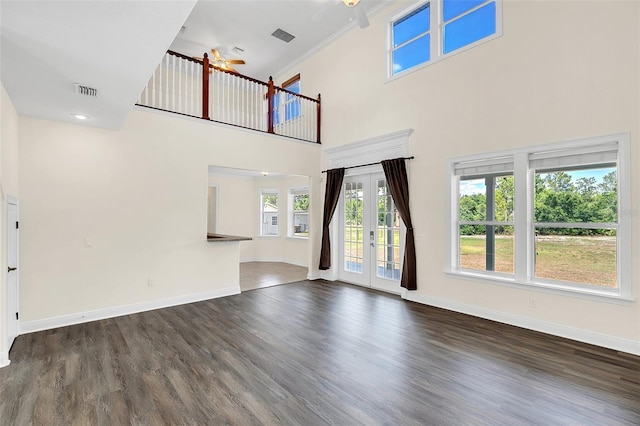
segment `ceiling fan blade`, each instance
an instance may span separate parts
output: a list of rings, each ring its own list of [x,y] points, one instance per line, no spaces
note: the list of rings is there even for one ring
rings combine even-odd
[[[238,73],[238,71],[233,68],[232,67],[227,65],[225,69],[228,71],[235,73]]]
[[[229,59],[224,61],[228,64],[245,64],[245,61],[241,59]]]
[[[221,61],[222,61],[222,58],[219,53],[217,49],[211,49],[211,51],[213,54],[216,60]]]
[[[369,26],[369,22],[364,9],[363,8],[361,3],[358,4],[352,8],[359,25],[361,29],[365,28]]]

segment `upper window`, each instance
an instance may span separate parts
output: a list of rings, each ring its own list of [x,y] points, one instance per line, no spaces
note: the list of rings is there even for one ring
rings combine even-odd
[[[262,189],[260,195],[260,216],[261,220],[260,235],[263,236],[275,236],[279,235],[278,228],[278,210],[279,192],[275,190]]]
[[[299,73],[282,84],[282,88],[286,90],[287,92],[277,91],[274,96],[274,123],[279,124],[298,118],[301,114],[301,109],[300,98],[295,95],[301,93],[300,76]],[[296,93],[294,94],[288,92]]]
[[[453,271],[497,277],[518,283],[620,297],[630,297],[629,273],[630,225],[627,215],[618,214],[629,209],[629,194],[626,167],[628,144],[626,134],[516,151],[496,156],[479,156],[451,162],[453,199],[451,264]]]
[[[500,0],[436,0],[419,5],[391,22],[390,68],[390,75],[394,76],[407,70],[451,54],[463,48],[493,37],[500,35]]]
[[[289,227],[288,236],[297,237],[308,238],[309,234],[309,190],[305,188],[303,189],[292,189],[289,193]]]

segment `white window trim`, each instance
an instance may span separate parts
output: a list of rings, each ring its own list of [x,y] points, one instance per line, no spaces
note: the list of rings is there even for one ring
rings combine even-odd
[[[424,68],[439,62],[444,59],[451,57],[502,36],[502,6],[503,0],[494,0],[496,5],[496,30],[494,34],[481,39],[446,54],[443,53],[443,33],[444,23],[442,19],[442,0],[422,0],[417,3],[388,18],[387,31],[386,58],[387,56],[386,73],[386,82],[390,82]],[[430,24],[429,34],[431,34],[430,43],[430,60],[423,63],[402,71],[394,75],[393,70],[392,51],[394,50],[393,45],[393,24],[398,20],[418,9],[427,3],[431,3]]]
[[[633,301],[631,277],[631,248],[632,244],[631,225],[631,206],[629,132],[610,135],[528,147],[517,149],[448,159],[447,166],[449,187],[447,209],[447,231],[449,236],[447,251],[447,274],[486,283],[512,286],[600,300],[608,300]],[[605,145],[613,142],[618,142],[617,175],[618,208],[617,263],[618,289],[613,290],[600,289],[586,285],[582,287],[580,283],[566,283],[557,281],[534,279],[533,222],[533,193],[534,169],[529,169],[529,154],[548,150],[571,149],[580,150],[586,146]],[[457,163],[475,161],[490,161],[497,158],[513,156],[514,162],[515,210],[514,222],[516,238],[514,244],[515,257],[514,262],[515,274],[510,275],[487,271],[472,271],[459,268],[457,217],[458,213],[459,179],[454,173]],[[523,211],[527,214],[518,213]]]
[[[280,238],[280,228],[281,222],[280,218],[281,212],[281,203],[280,190],[277,188],[260,188],[258,196],[259,198],[258,202],[259,206],[259,217],[258,221],[259,225],[258,236],[262,238]],[[263,234],[263,209],[262,198],[265,193],[272,194],[276,194],[278,197],[278,210],[276,215],[278,224],[277,227],[277,234],[273,235],[269,234]]]
[[[288,189],[287,212],[288,212],[287,233],[287,237],[294,239],[308,240],[310,237],[300,236],[296,236],[293,231],[294,221],[294,212],[293,208],[294,204],[294,198],[295,192],[299,192],[306,191],[309,195],[309,188],[305,186],[306,187],[293,187]],[[307,215],[309,214],[309,210],[307,210]]]

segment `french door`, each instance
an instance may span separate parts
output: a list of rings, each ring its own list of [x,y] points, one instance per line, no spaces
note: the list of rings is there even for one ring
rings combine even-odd
[[[400,219],[383,173],[362,174],[364,175],[345,176],[341,201],[341,244],[340,248],[341,258],[340,279],[352,283],[394,293],[400,293],[401,248],[404,237]]]

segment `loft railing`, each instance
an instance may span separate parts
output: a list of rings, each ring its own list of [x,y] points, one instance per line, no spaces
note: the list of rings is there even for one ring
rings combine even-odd
[[[202,61],[169,50],[151,77],[136,104],[142,106],[270,133],[311,142],[320,143],[320,128],[321,96],[315,99],[289,91],[274,85],[272,78],[267,83],[213,66],[205,53]]]

